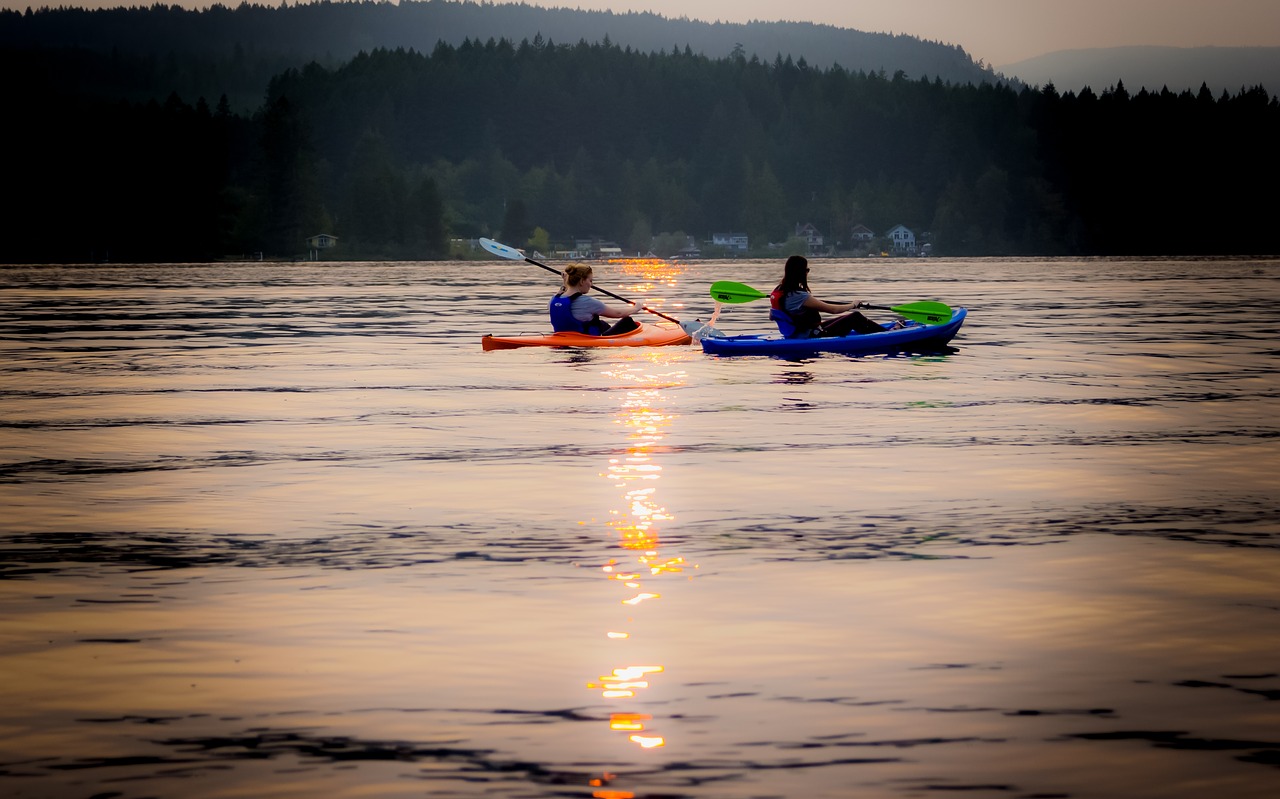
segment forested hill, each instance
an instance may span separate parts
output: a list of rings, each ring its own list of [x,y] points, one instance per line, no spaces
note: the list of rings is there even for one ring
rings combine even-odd
[[[692,235],[702,242],[717,232],[746,232],[759,255],[809,221],[847,251],[851,229],[863,224],[879,235],[900,223],[928,237],[938,255],[1040,255],[1225,254],[1275,252],[1272,206],[1257,190],[1280,183],[1280,161],[1272,156],[1280,134],[1280,102],[1258,87],[1235,94],[1128,92],[1121,84],[1100,94],[967,84],[813,67],[791,60],[640,52],[605,43],[570,45],[489,40],[438,45],[429,52],[375,50],[332,68],[314,64],[280,73],[253,115],[236,114],[225,102],[126,103],[46,92],[36,76],[14,84],[10,98],[8,193],[12,200],[0,260],[193,260],[255,252],[288,258],[304,250],[306,238],[325,231],[340,237],[339,258],[426,258],[447,256],[450,237],[485,235],[540,248],[598,236],[640,251]],[[6,74],[34,74],[21,56],[10,51]]]
[[[171,70],[180,84],[160,90],[162,98],[175,88],[190,102],[182,88],[212,97],[225,93],[235,96],[265,88],[265,78],[285,66],[301,66],[313,60],[330,67],[377,48],[430,51],[440,42],[458,46],[465,40],[507,39],[515,44],[525,40],[567,44],[608,42],[645,53],[687,49],[717,59],[737,52],[766,61],[789,57],[816,67],[840,66],[852,71],[903,73],[912,78],[939,78],[950,83],[978,83],[996,78],[958,47],[907,36],[864,32],[808,23],[779,22],[725,23],[666,18],[650,13],[619,14],[563,8],[437,0],[405,0],[397,5],[384,2],[321,2],[270,7],[246,4],[191,10],[165,5],[97,10],[59,8],[0,13],[0,48],[77,48],[95,53],[160,58],[159,68]],[[181,62],[186,57],[197,61],[190,68]]]

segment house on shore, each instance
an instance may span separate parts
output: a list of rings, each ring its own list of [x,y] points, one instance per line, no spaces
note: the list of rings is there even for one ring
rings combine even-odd
[[[580,259],[601,259],[618,258],[622,256],[623,252],[616,242],[595,237],[576,237],[574,241],[574,251]]]
[[[309,260],[317,260],[321,251],[330,249],[336,246],[338,242],[338,238],[331,234],[325,233],[321,233],[306,239]]]
[[[712,244],[730,251],[739,252],[746,252],[749,248],[749,242],[748,235],[744,233],[712,233]]]
[[[886,237],[891,243],[892,250],[897,254],[915,254],[917,249],[916,234],[901,223],[892,228],[886,233]]]
[[[811,223],[797,223],[795,227],[795,237],[803,239],[806,241],[808,252],[811,255],[819,253],[823,248],[824,242],[824,238],[820,231]]]

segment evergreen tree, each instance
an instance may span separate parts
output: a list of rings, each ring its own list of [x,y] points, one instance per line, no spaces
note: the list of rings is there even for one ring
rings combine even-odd
[[[345,204],[341,218],[343,234],[357,251],[369,254],[386,254],[403,242],[406,224],[406,193],[403,181],[394,169],[386,143],[381,135],[371,130],[366,130],[356,144],[346,181]]]
[[[518,198],[507,201],[500,235],[503,242],[512,242],[514,246],[522,246],[532,233],[532,227],[528,220],[528,213],[524,202]]]
[[[423,177],[413,195],[414,218],[413,222],[414,244],[421,251],[419,257],[429,259],[436,259],[446,257],[449,251],[448,229],[446,223],[445,208],[436,183],[431,177]]]
[[[264,249],[276,255],[297,254],[305,248],[305,238],[320,232],[324,214],[320,199],[317,166],[307,127],[295,106],[286,98],[282,97],[269,104],[262,117],[262,148],[265,166],[266,224],[264,234]]]

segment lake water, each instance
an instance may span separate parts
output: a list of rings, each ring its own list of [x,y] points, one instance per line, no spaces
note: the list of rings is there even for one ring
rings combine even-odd
[[[716,359],[695,348],[480,351],[481,334],[542,332],[555,276],[521,263],[7,267],[0,272],[0,789],[13,797],[725,797],[1276,797],[1280,786],[1280,260],[905,261],[813,262],[818,295],[891,304],[934,298],[971,311],[949,355]],[[781,262],[597,266],[597,283],[683,319],[710,317],[709,283],[724,278],[770,289]],[[765,306],[724,306],[716,324],[727,333],[765,331]]]

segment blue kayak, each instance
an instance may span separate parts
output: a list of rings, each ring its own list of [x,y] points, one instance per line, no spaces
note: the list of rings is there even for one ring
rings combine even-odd
[[[893,323],[886,324],[884,332],[834,337],[810,338],[784,338],[780,336],[742,335],[701,339],[701,343],[704,353],[720,355],[748,355],[803,356],[825,353],[864,354],[903,352],[927,352],[940,350],[956,335],[965,320],[967,312],[965,308],[956,308],[948,322],[935,325],[927,325],[908,320],[907,326],[899,329],[889,329]]]

